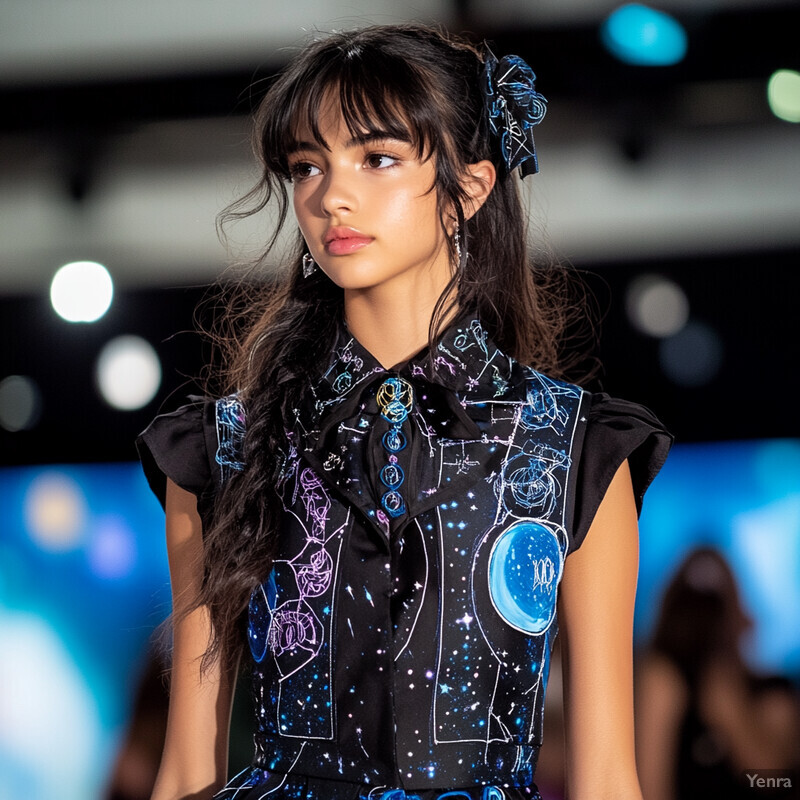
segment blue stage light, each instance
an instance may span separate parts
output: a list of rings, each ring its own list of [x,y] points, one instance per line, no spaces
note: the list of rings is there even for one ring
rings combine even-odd
[[[679,62],[684,58],[687,48],[687,36],[681,24],[668,14],[638,3],[630,3],[620,7],[610,14],[601,27],[601,37],[604,44],[612,54],[625,63],[642,66],[668,66]]]

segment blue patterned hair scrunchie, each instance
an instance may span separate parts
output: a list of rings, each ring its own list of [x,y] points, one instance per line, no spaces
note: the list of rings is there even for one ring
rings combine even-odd
[[[498,61],[487,47],[482,78],[485,108],[491,134],[498,139],[504,162],[510,172],[519,166],[522,177],[539,172],[532,130],[545,117],[547,100],[535,88],[536,75],[528,64],[517,55],[504,56]]]

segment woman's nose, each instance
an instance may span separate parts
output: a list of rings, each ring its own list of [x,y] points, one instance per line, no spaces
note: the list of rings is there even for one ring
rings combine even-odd
[[[344,211],[351,212],[356,210],[358,203],[355,176],[345,169],[329,168],[320,188],[320,203],[323,213],[328,216],[333,216]]]

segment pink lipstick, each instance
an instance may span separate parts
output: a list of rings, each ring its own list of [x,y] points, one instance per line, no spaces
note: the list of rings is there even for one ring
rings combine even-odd
[[[346,255],[358,251],[373,241],[373,237],[366,236],[354,229],[346,227],[334,227],[327,231],[324,238],[325,249],[331,255]]]

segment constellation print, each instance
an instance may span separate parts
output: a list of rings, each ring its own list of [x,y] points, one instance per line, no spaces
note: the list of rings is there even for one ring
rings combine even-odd
[[[529,515],[534,510],[548,517],[555,508],[560,491],[557,471],[562,470],[569,464],[569,458],[566,454],[542,444],[536,444],[532,453],[521,453],[508,459],[503,467],[501,478],[496,487],[507,509],[518,508]]]
[[[349,390],[352,385],[353,379],[351,373],[347,371],[344,371],[337,376],[333,383],[333,389],[337,394],[341,394]]]
[[[298,610],[301,606],[300,600],[285,604],[273,612],[268,638],[268,647],[278,661],[284,653],[290,652],[293,656],[298,648],[308,651],[315,656],[322,637],[321,624],[310,612]],[[292,605],[294,610],[286,607]]]
[[[305,468],[300,475],[301,495],[307,517],[312,523],[311,535],[318,539],[323,537],[326,523],[330,509],[331,501],[325,490],[323,482],[310,468]]]
[[[327,531],[332,518],[332,501],[329,491],[313,469],[295,467],[285,471],[295,477],[293,487],[288,481],[281,486],[287,511],[302,525],[303,539],[294,541],[295,554],[286,553],[276,558],[268,580],[254,591],[250,604],[248,638],[260,675],[265,675],[268,654],[275,667],[277,680],[269,685],[275,711],[274,723],[270,724],[264,715],[264,726],[286,736],[329,738],[333,735],[333,711],[331,674],[333,610],[335,606],[335,575],[338,568],[343,533],[350,520],[349,512],[338,505],[339,523],[329,535]]]
[[[487,333],[477,319],[471,321],[466,331],[459,332],[454,338],[453,343],[455,349],[463,352],[476,344],[488,361],[487,338]]]
[[[446,542],[454,537],[447,530],[469,531],[470,525],[457,518],[456,504],[439,504],[440,556],[442,561],[440,631],[434,712],[434,739],[436,743],[481,742],[489,749],[499,742],[532,743],[540,736],[541,710],[538,699],[546,681],[546,670],[531,670],[530,664],[541,664],[548,659],[556,605],[555,600],[567,541],[562,529],[566,480],[571,462],[568,452],[571,433],[562,421],[573,420],[582,395],[576,388],[541,380],[530,370],[525,397],[530,403],[491,403],[490,419],[495,432],[493,448],[500,457],[488,483],[499,503],[492,526],[484,533],[477,548],[452,549]],[[539,407],[548,409],[547,423],[539,425],[535,440],[532,435]],[[442,467],[459,470],[463,458],[442,458]],[[495,389],[494,369],[485,374]],[[470,504],[469,508],[487,508],[485,501]],[[465,595],[463,578],[468,577],[470,591]],[[505,633],[497,623],[498,617],[508,627]],[[470,342],[466,336],[461,341],[462,351]],[[472,618],[478,627],[462,624]],[[507,436],[498,433],[511,424]],[[441,478],[446,481],[448,470],[443,468]],[[465,453],[470,444],[459,443]],[[481,459],[484,473],[488,461]],[[545,401],[537,396],[547,392]]]
[[[580,389],[522,366],[498,349],[477,319],[453,325],[435,346],[394,371],[387,371],[343,329],[330,360],[292,415],[277,490],[283,504],[278,550],[268,576],[250,597],[248,637],[253,658],[253,691],[257,721],[254,790],[274,796],[304,798],[317,791],[307,780],[324,780],[324,797],[336,787],[363,786],[347,797],[376,800],[503,800],[525,796],[538,799],[533,783],[552,645],[557,631],[556,600],[567,550],[572,474],[580,455],[587,398]],[[383,502],[393,491],[397,504]]]
[[[381,370],[380,365],[374,365],[370,368],[366,368],[365,359],[355,352],[358,346],[355,338],[349,337],[343,344],[335,349],[332,362],[318,385],[310,387],[317,415],[322,415],[329,408],[338,404],[346,395],[373,375]],[[326,388],[332,392],[332,396],[327,395]]]
[[[327,550],[321,548],[311,553],[307,563],[295,567],[297,583],[302,596],[307,597],[315,597],[324,593],[329,588],[333,570],[333,561]]]
[[[245,428],[245,415],[242,403],[233,395],[218,400],[215,405],[215,411],[218,445],[215,458],[220,467],[221,481],[227,480],[233,472],[240,471],[244,468],[243,457],[243,451]]]
[[[532,377],[527,396],[527,401],[522,409],[522,424],[529,430],[539,430],[550,426],[556,433],[563,433],[570,417],[575,388],[537,372]]]

